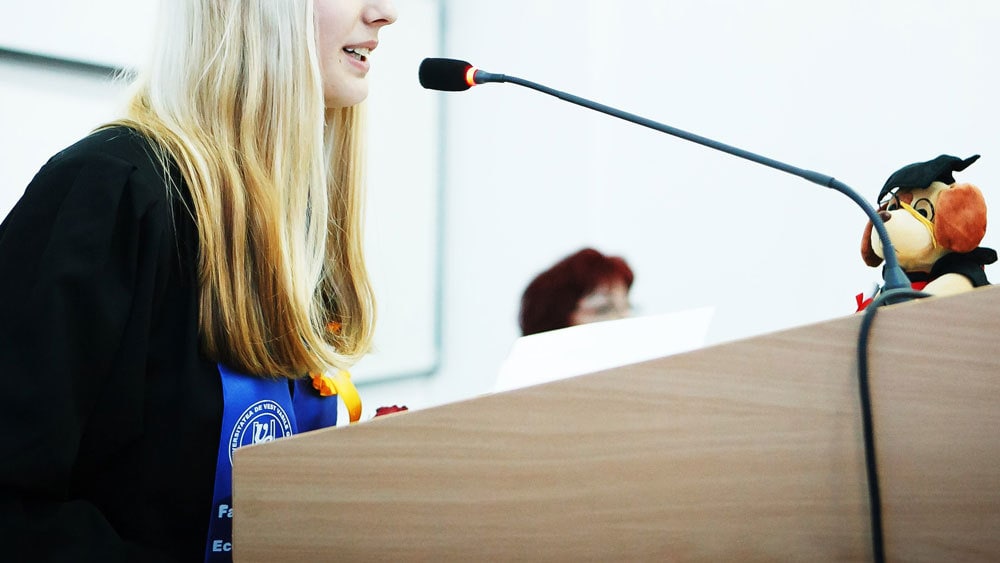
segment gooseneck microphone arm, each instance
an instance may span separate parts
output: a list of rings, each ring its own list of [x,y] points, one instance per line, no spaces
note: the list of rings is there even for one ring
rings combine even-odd
[[[862,208],[868,217],[882,242],[885,265],[883,272],[884,286],[882,292],[869,307],[863,318],[859,349],[859,391],[861,402],[866,473],[868,480],[873,555],[876,563],[882,563],[885,559],[882,526],[882,517],[867,367],[867,338],[874,313],[880,304],[898,302],[927,294],[912,291],[909,280],[899,265],[896,253],[884,224],[873,207],[853,189],[832,177],[797,167],[694,134],[598,103],[526,80],[512,76],[481,71],[465,61],[427,58],[420,64],[419,81],[425,88],[448,91],[462,91],[478,84],[497,82],[507,82],[523,86],[596,111],[600,112],[794,175],[819,185],[836,190],[846,195]]]
[[[615,117],[788,173],[822,186],[836,190],[846,195],[863,209],[882,242],[885,265],[883,272],[884,290],[911,289],[910,281],[899,265],[896,253],[884,224],[874,207],[854,190],[842,182],[830,176],[797,167],[624,111],[514,76],[485,72],[465,62],[452,59],[425,59],[420,68],[421,84],[426,88],[453,91],[465,90],[474,85],[489,83],[512,83],[550,95],[565,101]]]

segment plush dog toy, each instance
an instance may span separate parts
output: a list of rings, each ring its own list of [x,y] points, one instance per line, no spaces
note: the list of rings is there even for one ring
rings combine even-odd
[[[890,176],[879,194],[879,213],[895,249],[901,267],[909,278],[914,289],[935,295],[946,295],[958,293],[989,284],[983,266],[997,262],[996,250],[978,246],[985,235],[987,222],[986,203],[980,190],[972,184],[955,182],[953,172],[964,170],[980,157],[975,155],[964,160],[954,156],[942,155],[930,161],[911,164],[900,169]],[[864,231],[861,247],[862,256],[867,266],[878,267],[884,259],[882,243],[870,220]],[[872,299],[865,300],[859,295],[857,299],[859,311],[865,308]]]

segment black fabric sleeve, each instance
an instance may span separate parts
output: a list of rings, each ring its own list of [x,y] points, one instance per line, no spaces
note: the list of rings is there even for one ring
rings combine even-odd
[[[951,272],[968,278],[974,287],[979,287],[990,285],[983,266],[997,262],[997,253],[992,249],[984,247],[979,247],[968,253],[950,253],[945,255],[934,264],[930,273],[931,280]]]
[[[125,386],[110,376],[120,370],[126,333],[136,329],[137,308],[149,308],[156,262],[145,258],[167,233],[155,209],[163,203],[132,184],[134,165],[111,155],[94,153],[55,157],[39,173],[0,227],[0,388],[2,423],[0,434],[0,532],[3,552],[31,561],[157,561],[165,558],[122,540],[97,503],[88,497],[80,475],[102,470],[99,464],[128,448],[128,443],[141,433],[142,372]],[[99,416],[119,421],[115,431],[92,435],[90,421]],[[129,334],[128,346],[141,346],[142,335]],[[119,407],[107,410],[109,395]]]

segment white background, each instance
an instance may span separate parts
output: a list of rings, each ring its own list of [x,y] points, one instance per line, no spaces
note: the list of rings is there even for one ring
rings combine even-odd
[[[641,312],[655,314],[706,306],[717,307],[708,338],[711,344],[852,314],[855,295],[880,280],[880,271],[864,266],[858,250],[866,217],[846,196],[774,170],[574,106],[517,86],[493,84],[453,95],[394,87],[373,97],[372,108],[444,103],[443,215],[434,219],[443,231],[440,364],[433,375],[362,386],[367,405],[402,404],[420,408],[488,392],[517,334],[516,317],[520,292],[536,273],[585,244],[625,256],[636,272],[633,300]],[[1000,205],[1000,145],[998,139],[1000,8],[993,0],[849,0],[838,2],[703,0],[447,0],[443,48],[406,47],[414,59],[437,55],[467,59],[485,70],[516,75],[805,168],[835,176],[873,200],[888,175],[904,165],[945,154],[983,156],[958,178],[979,185],[991,205]],[[415,167],[417,143],[400,152],[373,156],[372,169],[406,169],[406,180],[372,188],[399,196],[437,172]],[[384,31],[381,52],[406,33],[408,0],[398,0],[401,21]],[[379,142],[423,126],[399,115]],[[418,260],[408,249],[384,248],[387,262]],[[382,286],[382,304],[395,310],[391,286]],[[414,68],[399,68],[403,82],[416,79]],[[989,227],[985,245],[996,247],[997,228]],[[27,142],[7,133],[4,144]],[[429,329],[413,324],[412,338]],[[49,140],[42,130],[27,141]],[[9,146],[0,151],[6,169]],[[0,95],[10,90],[6,75]],[[44,100],[39,111],[54,111]],[[3,114],[5,130],[13,116]]]

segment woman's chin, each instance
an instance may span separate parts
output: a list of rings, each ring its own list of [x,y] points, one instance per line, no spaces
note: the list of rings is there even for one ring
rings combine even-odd
[[[368,87],[367,82],[362,80],[359,84],[348,87],[342,87],[334,91],[327,91],[325,94],[325,104],[328,109],[335,109],[349,107],[357,105],[363,102],[368,97]]]

